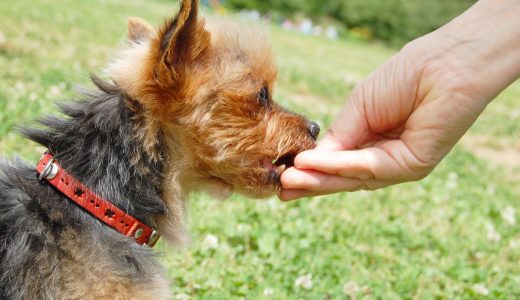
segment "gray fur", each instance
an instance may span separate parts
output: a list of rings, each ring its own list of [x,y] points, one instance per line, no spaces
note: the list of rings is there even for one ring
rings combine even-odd
[[[0,177],[0,299],[57,299],[63,290],[63,282],[69,280],[65,267],[70,264],[80,266],[86,262],[84,274],[77,274],[79,280],[88,273],[88,263],[105,264],[107,273],[146,287],[152,277],[162,272],[160,266],[156,263],[152,252],[104,224],[73,203],[46,182],[38,182],[35,168],[20,162],[1,165],[4,175]],[[49,117],[41,121],[47,129],[22,129],[24,135],[48,148],[65,169],[89,188],[122,209],[150,225],[153,216],[164,213],[166,209],[160,197],[163,166],[149,159],[134,134],[136,127],[132,112],[127,105],[130,100],[115,86],[92,78],[99,89],[89,93],[81,101],[60,106],[67,119]],[[161,145],[157,144],[158,151],[162,153]]]

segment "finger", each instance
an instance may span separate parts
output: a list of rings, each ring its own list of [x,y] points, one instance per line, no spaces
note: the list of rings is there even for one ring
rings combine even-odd
[[[325,135],[316,146],[315,150],[316,149],[322,150],[335,151],[345,150],[347,149],[343,149],[343,146],[341,142],[336,139],[329,133],[330,131],[325,134]]]
[[[367,119],[363,109],[361,107],[364,99],[361,98],[360,87],[356,87],[351,95],[335,119],[331,127],[322,141],[318,144],[318,148],[333,150],[348,150],[355,149],[362,141],[368,132]]]
[[[290,168],[283,173],[282,172],[281,181],[283,188],[288,189],[302,189],[319,194],[328,194],[344,191],[371,190],[392,184],[391,182],[376,180],[367,180],[367,181],[354,178],[348,178],[341,176],[327,174],[311,170],[301,170],[294,168]]]
[[[409,151],[404,151],[400,145],[403,142],[397,141],[388,141],[387,146],[391,149],[385,149],[378,147],[372,147],[360,150],[344,151],[329,151],[313,150],[305,151],[297,155],[294,162],[295,167],[299,169],[314,170],[329,174],[355,178],[363,180],[375,179],[382,180],[399,180],[406,179],[411,176],[410,166],[413,166],[415,162],[413,155],[410,159]]]
[[[373,172],[377,165],[381,161],[373,151],[356,150],[352,151],[328,151],[308,150],[297,155],[294,162],[294,166],[299,169],[310,170],[314,170],[329,174],[366,180],[375,178],[374,172]]]
[[[317,193],[302,189],[283,189],[279,192],[278,196],[280,200],[285,202],[305,197],[311,197],[319,195],[318,193]]]

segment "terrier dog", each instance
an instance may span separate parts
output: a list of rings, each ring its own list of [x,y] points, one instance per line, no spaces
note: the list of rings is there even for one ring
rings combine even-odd
[[[35,169],[20,162],[2,166],[4,175],[0,179],[0,299],[162,299],[170,297],[169,284],[149,247],[155,243],[159,232],[167,242],[180,243],[184,240],[185,201],[192,190],[209,189],[226,196],[233,190],[252,197],[264,197],[276,193],[280,187],[279,176],[284,169],[290,166],[297,153],[314,147],[319,130],[318,125],[279,106],[271,98],[277,71],[269,44],[262,33],[224,21],[205,21],[199,18],[197,0],[183,0],[178,14],[157,30],[138,18],[129,19],[129,45],[107,68],[111,83],[92,77],[97,90],[86,92],[82,101],[59,105],[66,118],[46,118],[40,122],[46,127],[21,129],[24,136],[48,148]]]

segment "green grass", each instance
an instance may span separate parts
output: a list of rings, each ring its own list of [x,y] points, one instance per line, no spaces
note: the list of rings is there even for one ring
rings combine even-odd
[[[253,201],[237,195],[224,202],[214,201],[204,195],[195,195],[190,203],[192,245],[186,250],[168,249],[162,243],[158,248],[175,292],[188,295],[194,299],[347,299],[355,293],[358,299],[512,299],[520,297],[520,226],[508,224],[502,216],[507,207],[514,207],[518,217],[520,194],[517,182],[511,182],[502,168],[494,168],[462,146],[457,146],[431,176],[418,183],[410,183],[374,192],[344,193],[284,204],[273,198],[265,201]],[[124,42],[126,16],[141,16],[157,24],[176,9],[174,2],[125,0],[59,1],[0,1],[0,30],[7,36],[7,43],[0,48],[0,154],[9,157],[19,155],[34,163],[43,150],[15,134],[14,126],[28,123],[43,115],[55,112],[52,102],[73,97],[75,84],[88,85],[88,72],[99,72],[115,48]],[[326,128],[355,84],[396,51],[372,44],[300,36],[271,27],[272,38],[278,57],[280,73],[276,96],[281,103],[318,121]],[[507,139],[518,145],[520,134],[520,84],[516,83],[508,89],[492,104],[470,132]],[[295,288],[296,278],[312,273],[312,289]],[[488,297],[478,293],[475,287],[479,283],[489,290]],[[345,284],[358,287],[358,292],[343,291]],[[219,242],[207,243],[216,237]]]

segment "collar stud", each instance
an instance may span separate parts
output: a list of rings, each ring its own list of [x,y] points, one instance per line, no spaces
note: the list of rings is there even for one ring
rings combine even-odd
[[[137,219],[128,213],[115,206],[109,201],[101,197],[85,186],[65,170],[54,159],[52,153],[46,152],[42,156],[36,167],[39,181],[46,181],[53,186],[69,199],[74,202],[100,221],[111,227],[120,233],[130,238],[133,238],[137,243],[147,247],[153,247],[161,235],[152,227]]]
[[[138,239],[142,236],[143,230],[144,229],[141,228],[137,229],[134,235],[135,238]]]

